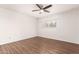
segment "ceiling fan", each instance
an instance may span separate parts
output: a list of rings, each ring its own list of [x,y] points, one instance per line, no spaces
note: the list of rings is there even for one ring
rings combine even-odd
[[[36,10],[32,10],[32,12],[39,11],[40,11],[39,15],[40,14],[44,12],[50,13],[51,12],[45,9],[47,9],[51,7],[52,7],[52,5],[48,5],[44,7],[44,5],[40,4],[36,4],[36,6],[40,9]]]

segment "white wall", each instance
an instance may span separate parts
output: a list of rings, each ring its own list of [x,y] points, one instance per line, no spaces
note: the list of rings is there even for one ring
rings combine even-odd
[[[39,36],[50,38],[60,40],[74,43],[78,43],[79,45],[79,8],[78,8],[65,12],[57,14],[55,14],[51,16],[44,18],[42,18],[38,20],[39,24]],[[44,27],[44,23],[49,20],[53,20],[57,22],[57,24],[56,28],[48,28]]]
[[[4,9],[0,8],[0,44],[3,44],[16,41],[23,39],[25,39],[36,36],[37,32],[36,34],[36,19],[27,15],[21,14],[18,12],[14,12],[10,10],[6,9]]]
[[[79,31],[79,25],[78,27],[79,23],[79,15],[78,17],[79,13],[79,9],[75,9],[70,11],[58,14],[52,15],[48,17],[37,20],[34,18],[30,16],[23,14],[18,13],[20,12],[16,12],[6,9],[0,8],[0,44],[3,44],[16,41],[29,38],[31,37],[38,36],[36,35],[40,36],[54,39],[54,38],[58,40],[66,41],[70,42],[77,43],[79,44],[79,33],[78,29]],[[54,20],[58,23],[57,24],[56,28],[46,28],[43,26],[46,20],[47,21],[49,20]]]

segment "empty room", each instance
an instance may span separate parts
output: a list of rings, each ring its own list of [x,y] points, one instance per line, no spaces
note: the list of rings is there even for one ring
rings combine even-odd
[[[78,54],[79,52],[79,5],[77,4],[0,4],[0,54]]]

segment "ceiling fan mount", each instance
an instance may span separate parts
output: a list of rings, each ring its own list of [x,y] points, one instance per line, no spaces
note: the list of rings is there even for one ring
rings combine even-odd
[[[51,7],[53,6],[51,4],[44,7],[44,5],[40,4],[36,4],[36,6],[40,9],[35,10],[31,10],[33,11],[31,12],[40,11],[39,15],[40,14],[44,12],[50,13],[50,11],[46,10]]]

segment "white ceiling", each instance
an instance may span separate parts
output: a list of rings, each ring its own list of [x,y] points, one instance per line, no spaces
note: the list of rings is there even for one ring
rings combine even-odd
[[[16,11],[23,13],[28,14],[34,17],[38,18],[48,16],[55,13],[58,13],[67,11],[71,9],[79,7],[79,5],[77,4],[52,4],[53,6],[48,9],[50,12],[51,13],[45,13],[45,12],[41,14],[40,15],[38,10],[38,12],[32,12],[32,10],[40,9],[34,4],[3,4],[1,5],[0,6],[1,8],[5,8]],[[43,4],[46,5],[48,4]]]

